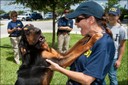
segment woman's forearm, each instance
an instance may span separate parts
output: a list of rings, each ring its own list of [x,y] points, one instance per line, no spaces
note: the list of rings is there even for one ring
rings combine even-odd
[[[82,84],[83,85],[90,85],[95,79],[95,78],[84,74],[80,72],[71,71],[63,68],[61,66],[60,68],[59,66],[58,71],[64,74],[70,78],[71,79]]]

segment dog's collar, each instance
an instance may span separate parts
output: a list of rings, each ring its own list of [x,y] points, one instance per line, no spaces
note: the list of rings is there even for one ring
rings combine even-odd
[[[45,37],[41,35],[39,35],[36,40],[35,45],[39,42],[41,44],[45,42]]]
[[[42,44],[43,43],[45,42],[45,37],[41,36],[40,35],[39,40]]]

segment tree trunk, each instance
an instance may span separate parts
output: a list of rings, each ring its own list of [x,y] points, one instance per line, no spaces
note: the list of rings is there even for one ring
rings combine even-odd
[[[55,12],[56,4],[53,4],[53,31],[52,42],[52,46],[54,49],[55,41],[55,20],[56,16],[55,18]]]

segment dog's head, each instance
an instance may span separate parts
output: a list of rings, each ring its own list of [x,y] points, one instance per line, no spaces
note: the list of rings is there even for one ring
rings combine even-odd
[[[22,55],[26,54],[27,52],[27,51],[31,50],[31,47],[34,47],[36,49],[41,50],[39,49],[44,50],[48,49],[48,45],[43,45],[47,42],[45,42],[45,38],[42,34],[40,29],[36,27],[32,26],[34,25],[28,24],[27,25],[23,27],[22,32],[22,36],[20,37],[22,37],[19,44],[19,48]]]
[[[35,27],[33,25],[30,24],[27,25],[23,28],[23,33],[22,36],[24,36],[24,38],[25,38],[29,45],[35,45],[40,40],[40,41],[43,41],[44,40],[45,41],[45,37],[44,37],[41,35],[41,30],[39,28]],[[39,38],[42,37],[42,39]],[[42,39],[43,39],[43,40]]]

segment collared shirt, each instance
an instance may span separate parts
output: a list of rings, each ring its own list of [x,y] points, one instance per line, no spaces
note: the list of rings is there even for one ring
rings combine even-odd
[[[58,21],[58,27],[65,26],[70,26],[68,27],[73,28],[73,20],[71,19],[66,19],[65,17],[61,17]],[[66,30],[58,30],[58,32],[69,32]]]
[[[111,37],[107,34],[105,33],[102,38],[97,41],[90,50],[89,50],[82,55],[72,64],[70,69],[77,72],[81,72],[85,74],[86,75],[92,76],[93,77],[97,79],[90,85],[102,85],[102,83],[105,77],[109,70],[110,66],[112,63],[112,61],[114,57],[115,49],[114,42]],[[72,80],[68,80],[71,81],[73,85],[80,85],[79,83]]]
[[[8,24],[8,25],[7,29],[11,29],[11,30],[16,27],[22,28],[23,26],[22,22],[18,20],[16,22],[10,21]],[[21,31],[16,30],[15,32],[14,30],[13,34],[12,32],[10,37],[13,36],[11,37],[16,37],[20,35],[21,35]]]

